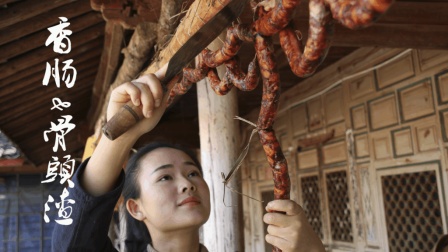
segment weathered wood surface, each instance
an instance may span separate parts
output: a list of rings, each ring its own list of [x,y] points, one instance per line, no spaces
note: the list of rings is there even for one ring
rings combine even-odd
[[[69,2],[73,2],[77,0],[73,0],[59,1],[61,0],[42,1],[26,0],[20,2],[9,8],[4,9],[0,10],[0,15],[2,18],[2,22],[0,22],[0,29],[4,28],[11,25],[19,22],[25,19],[41,14],[58,7],[66,4]]]
[[[65,2],[65,4],[48,12],[43,13],[38,15],[27,18],[23,18],[18,22],[10,25],[0,30],[0,45],[2,45],[20,38],[24,37],[37,31],[45,29],[45,30],[49,27],[58,23],[58,17],[67,17],[70,21],[72,17],[76,17],[85,13],[91,11],[90,5],[88,1],[76,1],[74,2]]]
[[[239,223],[242,222],[242,215],[240,215],[240,196],[226,189],[225,204],[233,206],[227,208],[222,201],[224,193],[223,179],[221,177],[221,172],[227,175],[238,157],[239,149],[239,138],[238,121],[234,120],[234,116],[238,114],[238,107],[236,93],[236,88],[224,96],[217,96],[211,87],[207,78],[197,83],[200,145],[201,149],[201,161],[204,172],[204,176],[210,188],[210,198],[212,211],[208,221],[204,226],[204,243],[209,251],[223,252],[228,251],[242,251],[242,236],[243,232],[239,228]],[[239,183],[240,176],[236,175],[228,185],[238,191],[241,191]],[[215,51],[222,44],[220,40],[216,40],[209,48]],[[219,67],[218,72],[219,76],[224,76],[225,68]]]
[[[3,46],[1,51],[0,49],[0,59],[7,60],[17,56],[23,54],[27,53],[32,50],[40,47],[44,45],[49,35],[50,34],[48,30],[44,30],[30,35],[25,39],[11,42]],[[101,17],[98,13],[91,12],[85,15],[71,19],[69,28],[74,34],[78,33],[86,27],[100,23],[104,22]]]
[[[46,47],[41,47],[33,51],[33,54],[29,55],[22,55],[14,58],[6,64],[0,64],[0,80],[6,79],[8,77],[13,75],[19,71],[27,69],[29,67],[39,63],[45,65],[45,61],[42,59],[52,59],[56,58],[63,59],[68,59],[72,58],[71,54],[77,50],[86,52],[84,51],[90,50],[92,45],[88,43],[93,41],[97,38],[102,37],[104,27],[104,23],[99,23],[71,36],[72,52],[68,54],[62,55],[57,54],[53,52],[52,48]]]
[[[88,116],[87,117],[91,129],[96,120],[96,116],[99,112],[110,85],[112,83],[112,79],[118,67],[121,49],[124,36],[124,31],[120,24],[107,21],[104,34],[105,35],[103,49],[101,55],[100,63],[97,69],[97,73],[95,79],[92,89],[92,93],[91,104]]]
[[[168,62],[169,60],[180,47],[198,30],[202,27],[204,23],[211,19],[223,6],[230,2],[230,0],[214,1],[202,1],[196,0],[190,7],[187,13],[184,18],[179,25],[173,37],[167,46],[161,51],[159,55],[143,73],[151,73],[156,71]]]

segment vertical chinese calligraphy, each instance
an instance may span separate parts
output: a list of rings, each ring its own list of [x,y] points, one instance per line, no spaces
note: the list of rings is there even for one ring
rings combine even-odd
[[[57,123],[51,121],[49,129],[43,132],[43,137],[45,142],[50,141],[50,137],[54,135],[54,144],[52,149],[55,154],[48,163],[46,178],[40,183],[50,183],[55,181],[59,175],[61,184],[67,183],[68,187],[73,188],[74,184],[70,179],[74,171],[75,161],[70,155],[65,155],[61,161],[56,155],[59,150],[66,151],[65,136],[77,126],[70,121],[74,118],[70,115],[61,115],[60,119],[57,119]],[[45,74],[41,84],[48,86],[51,78],[53,78],[57,88],[60,88],[61,79],[65,84],[67,89],[74,87],[77,75],[76,69],[72,66],[73,60],[70,59],[63,61],[62,74],[59,68],[59,59],[55,58],[53,67],[47,61]],[[45,43],[45,47],[53,44],[53,52],[60,54],[68,54],[71,50],[71,42],[69,37],[73,33],[68,28],[70,24],[66,17],[59,17],[59,24],[48,28],[50,34]],[[69,192],[65,187],[62,193],[59,197],[61,201],[57,201],[52,195],[48,195],[48,199],[44,206],[44,220],[47,224],[51,221],[46,212],[51,210],[52,205],[58,210],[58,215],[59,219],[55,219],[55,222],[61,225],[70,225],[74,221],[70,218],[72,211],[72,207],[75,203],[75,200],[69,198]],[[57,110],[62,111],[71,106],[71,103],[62,101],[59,97],[53,97],[52,102],[53,106],[51,110]]]

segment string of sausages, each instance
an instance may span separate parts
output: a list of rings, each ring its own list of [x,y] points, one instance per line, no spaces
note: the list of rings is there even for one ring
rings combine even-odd
[[[394,0],[309,0],[309,25],[308,38],[304,47],[296,32],[291,21],[296,7],[300,4],[300,0],[282,0],[275,2],[273,9],[265,9],[265,7],[274,5],[265,2],[274,0],[266,0],[260,3],[255,2],[254,17],[255,21],[250,24],[235,24],[228,28],[225,41],[223,47],[215,51],[206,49],[201,52],[198,58],[197,68],[184,68],[182,80],[171,90],[168,102],[172,102],[175,96],[184,94],[195,83],[207,76],[214,92],[219,95],[225,95],[234,87],[244,91],[250,91],[256,88],[258,81],[258,70],[260,74],[263,86],[263,91],[260,111],[257,124],[258,134],[273,175],[275,199],[290,199],[290,181],[287,162],[273,128],[280,94],[280,78],[277,68],[271,36],[278,33],[281,47],[284,52],[292,70],[298,77],[304,77],[312,75],[325,58],[330,47],[333,35],[335,22],[339,22],[346,27],[353,29],[365,27],[377,20],[379,16],[387,10]],[[256,55],[249,65],[246,73],[240,69],[236,54],[245,40],[254,43]],[[225,64],[226,72],[222,79],[217,76],[216,67]],[[274,247],[272,251],[282,251]]]

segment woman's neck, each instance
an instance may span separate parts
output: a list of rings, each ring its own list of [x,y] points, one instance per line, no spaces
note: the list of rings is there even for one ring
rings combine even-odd
[[[199,232],[197,229],[195,230],[188,229],[190,230],[184,230],[172,232],[150,232],[151,234],[152,245],[155,250],[161,252],[175,252],[179,251],[186,252],[198,252],[200,247],[199,242]]]

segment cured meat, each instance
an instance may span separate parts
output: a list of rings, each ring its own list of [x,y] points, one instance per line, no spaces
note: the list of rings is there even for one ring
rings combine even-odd
[[[333,38],[334,25],[329,8],[326,7],[323,0],[310,0],[309,5],[310,14],[309,21],[309,30],[307,42],[305,47],[303,50],[301,43],[298,39],[297,35],[293,29],[292,24],[289,25],[279,32],[280,45],[285,53],[292,71],[299,77],[306,77],[314,73],[316,69],[322,62],[325,58],[330,47],[332,36]]]

